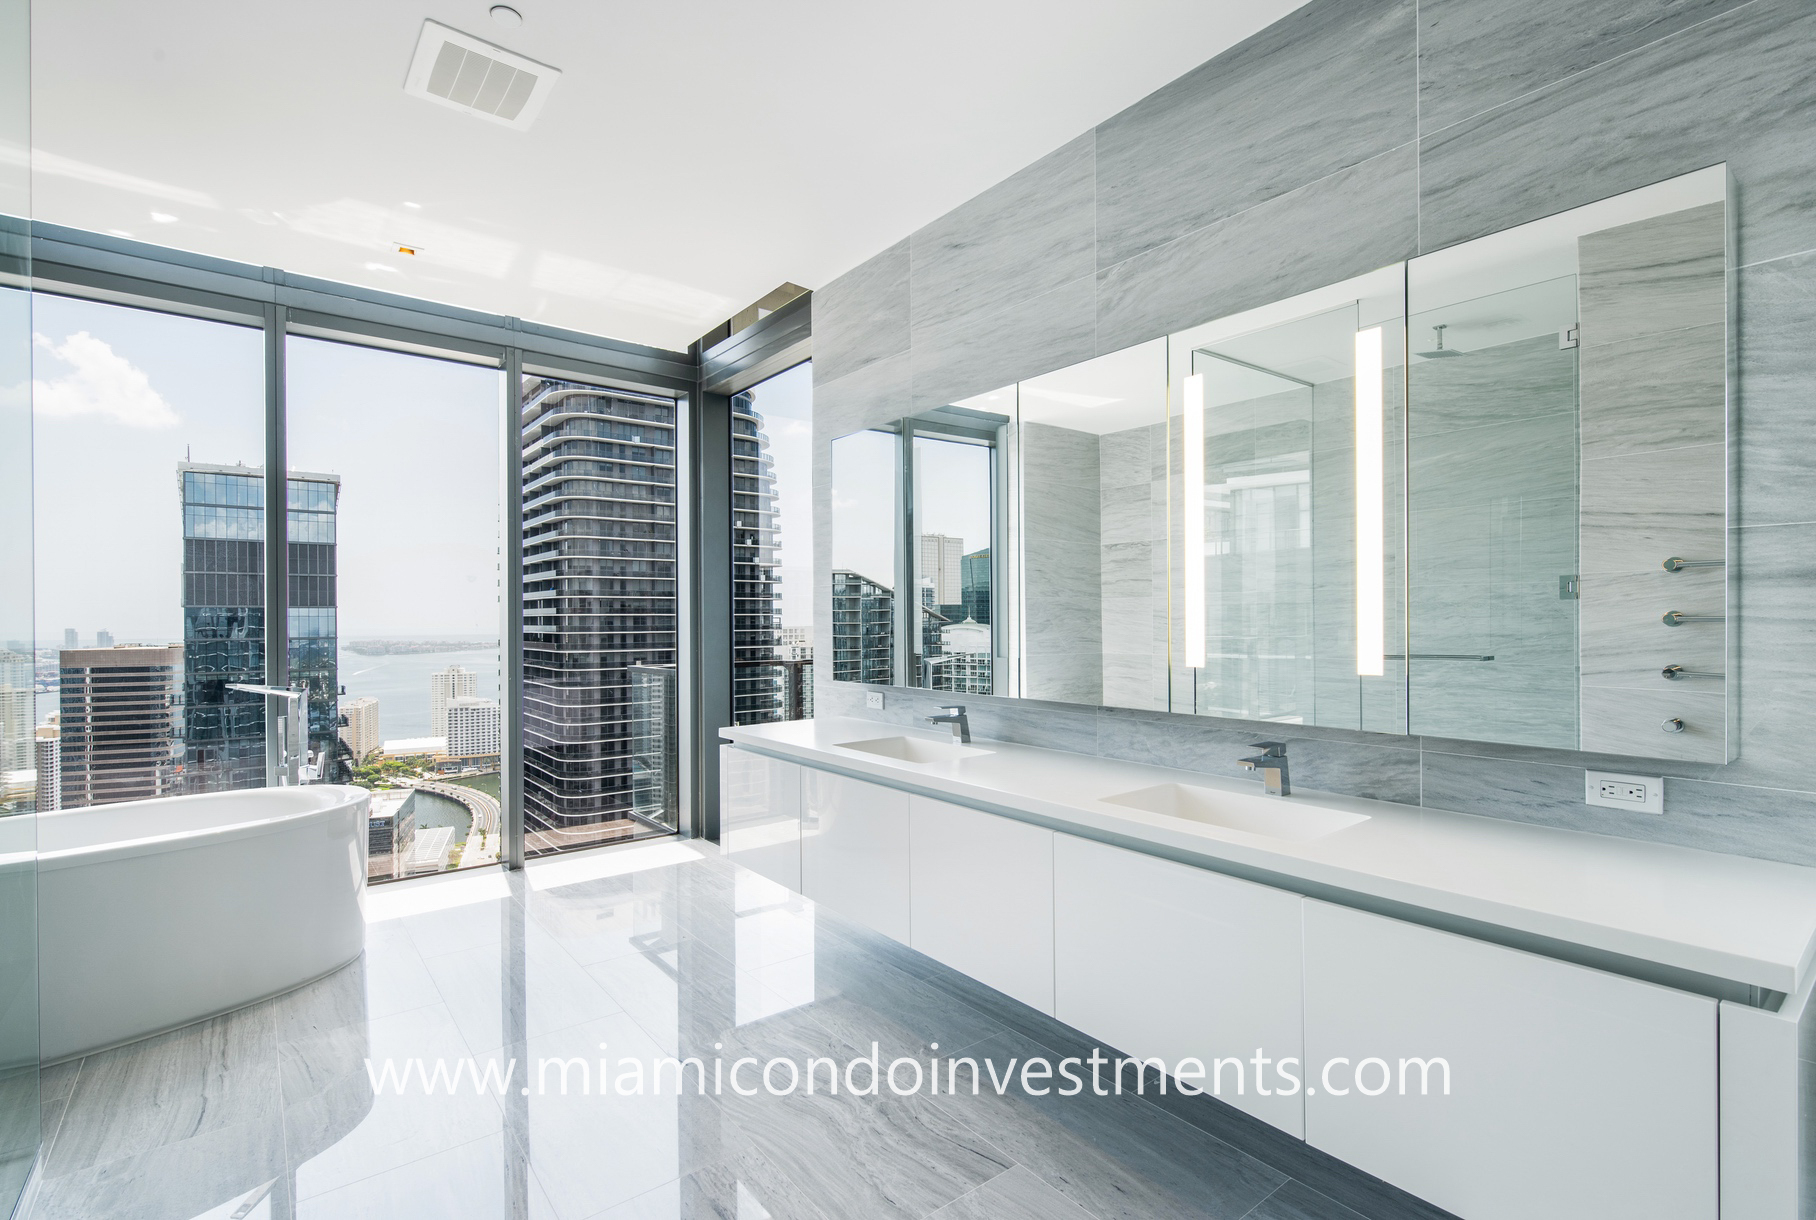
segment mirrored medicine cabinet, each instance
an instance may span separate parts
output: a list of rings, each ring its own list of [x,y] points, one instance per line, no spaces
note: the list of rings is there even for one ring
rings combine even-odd
[[[1228,718],[1714,762],[1733,757],[1729,432],[1733,295],[1728,172],[1718,165],[1075,364],[833,441],[832,667],[834,679]]]

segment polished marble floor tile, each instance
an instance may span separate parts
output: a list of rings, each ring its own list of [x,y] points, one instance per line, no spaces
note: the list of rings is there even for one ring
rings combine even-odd
[[[1235,1124],[1228,1131],[1132,1097],[973,1095],[866,1089],[872,1052],[887,1081],[892,1061],[964,1054],[998,1061],[1074,1053],[1084,1036],[723,859],[709,843],[623,845],[509,875],[479,873],[388,886],[369,895],[367,953],[336,974],[248,1009],[44,1072],[45,1152],[31,1220],[415,1220],[872,1220],[1130,1220],[1209,1216],[1263,1220],[1430,1220],[1435,1212],[1395,1210],[1390,1188],[1343,1193],[1341,1176]],[[807,1064],[813,1090],[789,1080],[792,1064]],[[694,1059],[682,1089],[673,1087],[679,1061]],[[1317,1190],[1295,1178],[1309,1165]]]

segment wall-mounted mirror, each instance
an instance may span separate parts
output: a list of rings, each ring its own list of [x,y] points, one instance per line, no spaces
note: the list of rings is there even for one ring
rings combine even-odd
[[[1018,693],[1030,698],[1086,704],[1164,709],[1166,705],[1166,367],[1166,343],[1157,341],[1081,363],[1022,383],[1017,389],[1016,535],[1020,594],[1016,638]]]
[[[1713,762],[1731,757],[1727,554],[1729,309],[1728,172],[1720,165],[1416,259],[1408,265],[1410,363],[1410,726],[1414,733]]]
[[[1707,761],[1731,757],[1727,439],[1732,296],[1727,171],[1720,165],[1045,374],[834,444],[835,676],[1063,702]],[[872,607],[865,666],[836,633],[860,631],[861,603]],[[899,608],[886,607],[895,587],[916,590]],[[879,622],[894,614],[893,653]]]
[[[830,596],[832,607],[831,673],[834,680],[886,685],[898,682],[894,590],[898,587],[901,450],[899,434],[885,430],[870,430],[835,439],[831,445],[832,505]]]
[[[1171,710],[1242,719],[1403,732],[1405,659],[1401,515],[1403,494],[1403,271],[1397,266],[1175,334],[1170,341],[1177,465],[1174,621]]]

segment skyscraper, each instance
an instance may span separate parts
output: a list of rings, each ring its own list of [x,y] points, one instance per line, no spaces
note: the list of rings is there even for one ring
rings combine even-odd
[[[64,631],[64,649],[76,649],[79,645],[79,640],[77,631],[73,628],[66,628]]]
[[[777,556],[779,539],[774,463],[752,393],[745,392],[732,397],[732,538],[733,724],[744,725],[781,719],[785,703],[785,671],[779,664],[781,575]]]
[[[50,722],[34,730],[35,764],[35,808],[38,813],[62,809],[61,756],[60,727],[56,722],[60,719],[60,713],[51,713]]]
[[[31,656],[9,649],[0,649],[0,772],[33,769],[34,691],[33,662]]]
[[[430,700],[431,736],[449,737],[448,710],[454,699],[473,696],[477,694],[477,674],[460,666],[449,666],[432,674],[430,678]]]
[[[96,646],[100,648],[106,648],[114,646],[115,640],[113,632],[105,630],[99,630],[96,634]]]
[[[352,762],[357,765],[364,762],[367,756],[379,749],[382,743],[379,713],[379,701],[376,697],[365,696],[340,701],[340,712],[344,723],[340,729],[341,740],[346,744]]]
[[[467,695],[451,699],[446,710],[448,755],[457,758],[474,758],[496,756],[500,753],[501,733],[501,710],[499,701]]]
[[[176,795],[184,764],[180,709],[185,653],[182,645],[156,646],[127,645],[106,649],[65,649],[60,656],[60,765],[63,808],[71,808]]]
[[[834,680],[886,684],[893,682],[894,635],[892,590],[855,572],[836,570],[832,573],[832,675]]]
[[[940,607],[961,605],[962,601],[962,576],[963,538],[931,533],[920,535],[918,580],[933,582],[933,604]]]
[[[265,700],[225,689],[229,683],[265,684],[264,527],[265,481],[262,468],[181,463],[178,474],[183,516],[184,703],[185,785],[189,791],[213,791],[262,786],[266,782]],[[337,668],[336,512],[339,476],[291,472],[287,485],[288,653],[291,684],[308,684],[309,754],[322,780],[341,781]]]
[[[524,583],[524,801],[526,822],[542,847],[580,846],[633,833],[629,666],[676,663],[676,404],[669,399],[526,375],[521,391]]]
[[[961,562],[961,594],[963,606],[963,616],[980,624],[989,625],[991,617],[992,551],[987,547],[963,556]]]

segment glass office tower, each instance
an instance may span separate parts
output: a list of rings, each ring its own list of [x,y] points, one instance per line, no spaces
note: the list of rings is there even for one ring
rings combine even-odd
[[[183,515],[184,729],[186,791],[201,792],[264,786],[266,782],[265,701],[262,697],[226,690],[231,683],[262,685],[265,681],[264,536],[264,474],[262,468],[182,463],[179,468]],[[320,780],[339,783],[349,775],[339,734],[336,628],[335,514],[339,488],[338,476],[291,472],[287,493],[288,612],[290,681],[309,686],[309,763]]]
[[[674,400],[526,374],[521,390],[524,681],[523,702],[525,850],[535,855],[671,829],[637,807],[633,766],[632,668],[671,666],[677,662],[677,595],[676,404]],[[662,711],[673,722],[673,700]]]

